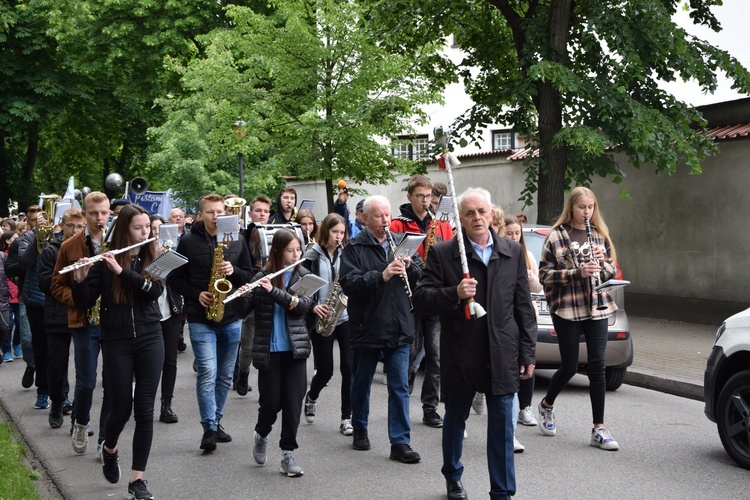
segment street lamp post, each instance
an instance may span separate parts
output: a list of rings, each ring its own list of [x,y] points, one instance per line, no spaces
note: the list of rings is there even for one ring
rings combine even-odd
[[[244,156],[242,152],[238,152],[237,155],[238,160],[239,180],[239,197],[244,199],[244,163],[243,165]],[[233,124],[232,128],[235,133],[235,137],[238,141],[244,137],[247,133],[245,129],[247,124],[243,120],[239,119]]]

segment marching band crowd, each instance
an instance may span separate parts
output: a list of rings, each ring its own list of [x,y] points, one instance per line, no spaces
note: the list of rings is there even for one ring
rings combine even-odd
[[[524,246],[521,217],[506,217],[484,188],[470,188],[459,196],[455,221],[440,220],[434,215],[447,187],[422,175],[411,176],[399,216],[393,216],[389,200],[376,194],[359,202],[350,221],[346,187],[339,192],[333,212],[318,220],[311,210],[297,208],[297,192],[284,186],[274,204],[263,194],[249,202],[247,225],[231,241],[219,234],[219,218],[233,211],[232,195],[207,194],[201,198],[195,220],[176,207],[165,220],[123,200],[112,202],[101,192],[88,193],[81,208],[68,208],[56,225],[37,204],[15,219],[3,219],[0,240],[0,333],[4,362],[25,361],[22,387],[36,386],[35,409],[49,409],[49,426],[60,429],[69,414],[73,453],[87,453],[90,438],[98,431],[96,450],[107,482],[120,480],[120,434],[132,414],[135,420],[127,498],[151,499],[144,476],[153,438],[156,395],[161,384],[160,423],[178,423],[172,407],[178,351],[185,351],[184,326],[195,356],[197,411],[202,429],[199,448],[209,453],[233,439],[221,423],[228,393],[248,394],[251,364],[258,372],[259,407],[251,454],[258,465],[267,463],[269,433],[281,413],[279,472],[293,478],[304,474],[294,458],[300,417],[313,424],[323,391],[340,393],[340,434],[351,437],[354,450],[370,450],[368,420],[372,379],[380,361],[387,379],[389,459],[408,464],[421,461],[410,440],[409,401],[420,365],[426,370],[420,393],[424,425],[442,429],[443,473],[448,499],[468,499],[461,481],[463,440],[469,411],[487,412],[487,457],[492,499],[510,498],[516,490],[513,454],[525,449],[514,437],[515,424],[538,425],[543,435],[556,435],[554,402],[576,369],[580,334],[587,339],[593,424],[590,445],[606,450],[618,450],[618,444],[604,427],[604,351],[608,318],[617,307],[606,292],[597,298],[593,283],[614,276],[616,254],[593,191],[575,188],[545,241],[540,264]],[[532,407],[537,324],[530,293],[544,290],[559,338],[562,363],[537,409]],[[176,251],[188,261],[163,279],[146,269],[166,251],[155,242],[163,223],[178,225]],[[102,405],[97,426],[90,424],[101,350]],[[311,295],[296,293],[308,275],[318,276],[322,285]],[[336,344],[342,381],[338,391],[324,391],[334,372]],[[400,244],[412,235],[424,235],[416,251],[403,254]],[[67,378],[71,340],[73,344],[75,376],[72,392]],[[307,360],[312,353],[316,371],[308,387]],[[275,225],[271,242],[264,241],[268,225]],[[468,312],[470,301],[480,305],[481,313]],[[225,301],[228,290],[240,297]],[[114,210],[117,222],[107,231]]]

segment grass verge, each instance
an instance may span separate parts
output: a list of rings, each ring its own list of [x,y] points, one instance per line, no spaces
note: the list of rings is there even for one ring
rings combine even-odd
[[[0,499],[12,499],[37,500],[39,496],[33,481],[39,478],[38,473],[33,471],[25,464],[22,446],[14,438],[13,427],[7,423],[0,423],[0,479]]]

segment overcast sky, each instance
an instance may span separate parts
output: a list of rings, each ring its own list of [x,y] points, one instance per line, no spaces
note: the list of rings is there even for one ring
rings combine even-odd
[[[681,10],[678,14],[676,21],[690,33],[708,41],[736,57],[746,68],[750,68],[750,60],[748,24],[750,20],[750,0],[724,0],[724,5],[711,8],[722,26],[722,32],[716,33],[709,29],[693,25],[687,13]],[[718,74],[719,86],[715,94],[703,94],[697,84],[693,83],[674,82],[663,86],[681,100],[696,106],[721,102],[747,97],[732,90],[729,80],[722,74]]]

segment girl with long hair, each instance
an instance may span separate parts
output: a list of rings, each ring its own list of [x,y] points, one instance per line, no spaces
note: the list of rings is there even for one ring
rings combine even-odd
[[[254,309],[256,330],[252,348],[253,365],[258,369],[259,406],[257,423],[255,427],[253,455],[255,461],[262,466],[266,463],[268,438],[279,412],[283,413],[280,443],[282,454],[279,472],[290,477],[303,476],[303,470],[294,460],[292,452],[299,447],[296,438],[300,418],[302,403],[307,385],[306,361],[310,354],[311,344],[305,317],[312,304],[312,297],[299,297],[291,291],[291,287],[309,271],[299,265],[272,278],[268,276],[299,261],[302,254],[302,242],[292,230],[280,229],[274,234],[267,264],[254,278],[260,284],[244,296],[245,316]]]
[[[155,243],[151,243],[117,254],[106,252],[101,255],[101,261],[74,271],[73,299],[77,307],[85,310],[93,306],[101,295],[101,322],[103,363],[107,371],[107,387],[110,403],[110,413],[105,422],[102,456],[104,477],[111,483],[117,483],[120,477],[118,439],[132,412],[135,420],[132,448],[132,463],[128,490],[129,498],[144,499],[152,498],[143,479],[152,443],[154,403],[164,359],[164,345],[160,323],[161,315],[157,301],[163,290],[163,283],[150,277],[145,271],[146,266],[156,258],[157,251]],[[143,208],[131,204],[122,208],[116,223],[109,248],[113,250],[124,248],[147,240],[150,236],[150,222],[148,214]],[[133,375],[136,380],[134,394],[132,384]]]
[[[317,236],[318,228],[317,220],[311,210],[307,209],[303,209],[298,211],[296,222],[300,224],[304,238],[304,248],[307,249],[311,246],[311,241],[314,241]]]
[[[346,309],[340,316],[332,333],[325,337],[317,331],[315,324],[333,312],[326,303],[331,289],[337,281],[340,265],[341,251],[348,240],[346,234],[346,220],[336,213],[330,213],[322,222],[319,231],[319,238],[305,254],[306,260],[304,264],[311,272],[327,280],[327,284],[316,293],[311,317],[315,320],[311,322],[310,334],[315,362],[317,370],[311,382],[310,389],[305,397],[304,416],[308,423],[314,423],[316,411],[316,403],[321,391],[332,378],[334,367],[334,341],[338,340],[340,359],[340,372],[342,377],[341,390],[341,422],[338,431],[347,436],[352,435],[350,388],[353,353],[349,341],[349,324]]]
[[[580,335],[584,335],[588,354],[587,372],[589,380],[589,390],[593,416],[593,427],[590,440],[591,446],[606,450],[618,450],[619,446],[604,425],[604,415],[606,384],[605,375],[605,351],[607,340],[608,319],[618,307],[608,293],[603,293],[604,310],[598,310],[594,286],[597,274],[602,282],[616,276],[616,253],[594,193],[586,187],[576,187],[566,201],[562,213],[550,230],[543,245],[539,273],[557,336],[561,360],[561,366],[552,377],[545,396],[538,406],[539,420],[538,424],[542,434],[553,437],[556,433],[554,406],[557,396],[577,371]],[[592,245],[589,245],[586,223],[587,219],[590,224]]]

